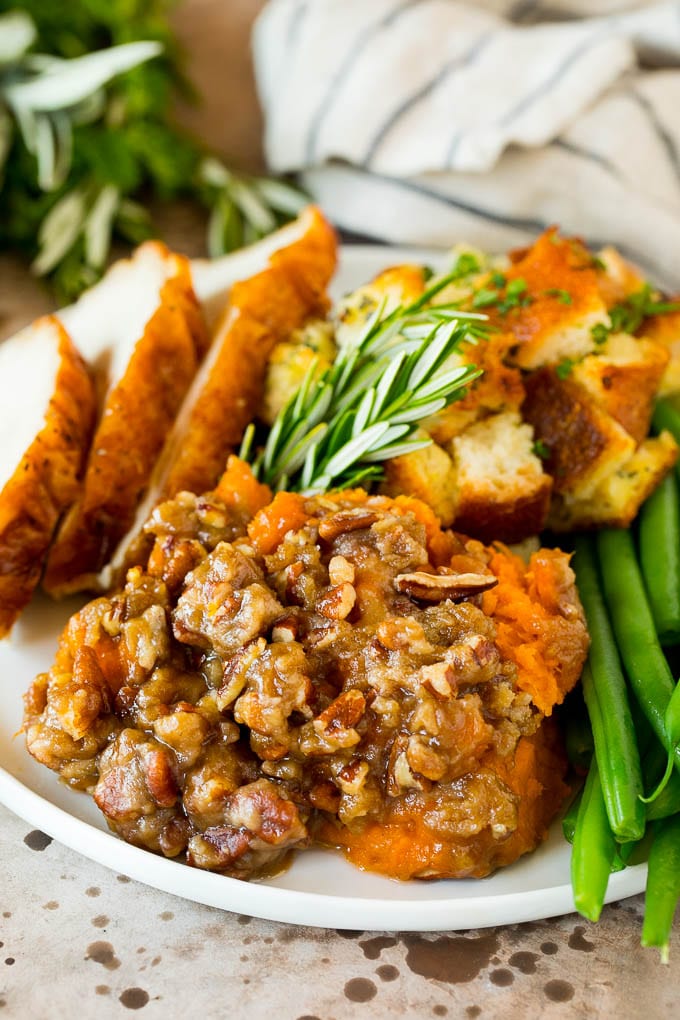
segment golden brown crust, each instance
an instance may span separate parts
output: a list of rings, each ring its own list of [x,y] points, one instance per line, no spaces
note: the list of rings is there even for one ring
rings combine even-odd
[[[548,525],[554,531],[563,532],[577,529],[603,527],[629,527],[641,505],[654,490],[678,460],[678,446],[669,432],[662,432],[659,436],[646,439],[626,462],[617,470],[605,477],[587,497],[580,497],[576,494],[561,493],[554,499],[550,509]]]
[[[267,361],[275,345],[309,317],[325,313],[328,307],[327,286],[336,264],[336,235],[319,211],[311,209],[308,229],[297,241],[273,254],[268,267],[249,279],[236,283],[218,326],[214,344],[219,345],[209,375],[193,408],[162,491],[167,497],[183,490],[202,492],[212,488],[223,470],[228,456],[239,445],[244,431],[262,400]]]
[[[385,478],[382,489],[387,495],[395,496],[405,494],[421,499],[433,509],[443,526],[448,527],[453,523],[456,511],[456,473],[452,459],[446,451],[433,442],[430,446],[409,454],[385,462]]]
[[[526,381],[527,396],[523,408],[523,416],[534,428],[537,439],[544,443],[548,452],[544,468],[554,478],[554,492],[589,491],[605,477],[618,469],[634,452],[636,443],[613,418],[595,404],[586,390],[571,379],[560,379],[554,368],[546,367],[531,374]]]
[[[190,278],[187,260],[176,256],[178,272],[163,284],[158,308],[144,328],[144,333],[135,346],[123,376],[108,394],[96,430],[80,496],[68,512],[49,555],[43,585],[49,593],[57,596],[88,587],[132,522],[138,502],[147,484],[151,470],[195,372],[203,343],[198,307],[189,286]]]
[[[639,331],[642,337],[646,337],[664,346],[669,351],[669,362],[660,387],[660,396],[680,391],[680,311],[657,315],[647,318],[643,323]],[[676,295],[670,301],[675,302],[680,300],[680,295]]]
[[[578,240],[559,237],[555,228],[551,228],[514,262],[507,274],[508,281],[523,280],[532,302],[512,310],[499,318],[498,325],[512,333],[515,341],[511,360],[519,367],[529,369],[556,361],[565,356],[582,355],[592,349],[591,326],[597,322],[607,321],[605,305],[600,295],[598,276],[592,256]],[[560,299],[563,294],[569,296],[566,304]]]
[[[57,319],[50,317],[36,323],[34,328],[51,328],[58,347],[60,362],[52,397],[46,410],[44,426],[27,450],[13,475],[0,493],[0,637],[8,633],[20,612],[29,601],[41,574],[44,559],[60,514],[77,495],[80,474],[85,460],[95,414],[94,389],[82,359]]]
[[[662,345],[645,338],[637,339],[623,335],[612,339],[604,354],[588,356],[573,368],[573,379],[587,389],[597,403],[602,408],[632,436],[637,444],[641,443],[649,432],[654,401],[669,360],[669,353]],[[617,347],[624,348],[620,353]]]
[[[445,445],[474,421],[487,414],[519,410],[525,395],[524,387],[520,371],[506,363],[508,353],[514,342],[513,334],[492,332],[482,343],[473,347],[465,347],[463,359],[481,369],[483,373],[471,386],[463,398],[454,402],[427,422],[428,431],[438,443]]]
[[[457,531],[474,536],[484,542],[500,541],[511,544],[522,541],[528,536],[540,534],[547,519],[553,482],[546,474],[537,479],[534,490],[522,493],[512,498],[495,498],[493,493],[461,493],[455,520],[455,527]]]

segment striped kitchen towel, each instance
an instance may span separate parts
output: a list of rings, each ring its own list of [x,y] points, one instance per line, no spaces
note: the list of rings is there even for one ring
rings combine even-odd
[[[266,120],[265,147],[272,170],[300,174],[302,182],[340,228],[389,242],[447,247],[460,240],[494,249],[522,244],[553,222],[595,244],[613,242],[665,287],[680,287],[680,2],[632,2],[628,0],[469,0],[270,0],[254,26],[256,77]]]

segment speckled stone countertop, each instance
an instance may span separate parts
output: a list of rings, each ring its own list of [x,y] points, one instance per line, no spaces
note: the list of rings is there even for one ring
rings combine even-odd
[[[669,968],[660,964],[657,953],[639,948],[642,896],[606,907],[597,927],[574,915],[493,929],[433,935],[343,931],[296,927],[223,912],[147,888],[78,856],[0,807],[0,1020],[58,1020],[74,1016],[106,1020],[139,1010],[147,1020],[275,1017],[279,1020],[370,1020],[392,1016],[469,1018],[518,1017],[580,1020],[584,1017],[659,1020],[677,1015],[680,992],[680,925],[675,928]]]

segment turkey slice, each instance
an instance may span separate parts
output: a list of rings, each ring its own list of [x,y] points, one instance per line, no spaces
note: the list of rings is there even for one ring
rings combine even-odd
[[[232,284],[228,301],[219,320],[212,346],[189,390],[157,462],[144,500],[140,503],[134,523],[113,555],[110,565],[100,576],[100,586],[107,587],[120,569],[144,557],[143,526],[156,503],[183,490],[201,493],[213,489],[223,471],[228,457],[239,445],[245,429],[261,404],[267,363],[273,347],[310,317],[326,313],[329,303],[327,288],[336,264],[337,242],[335,233],[318,210],[309,206],[294,223],[267,239],[267,249],[262,242],[244,254],[253,259],[255,247],[261,254],[268,249],[268,260],[257,273]],[[198,289],[205,298],[219,292],[230,265],[226,261],[219,274],[219,260],[199,277]],[[290,242],[274,249],[272,241],[276,238]]]
[[[0,637],[7,634],[39,581],[45,556],[61,513],[76,497],[91,435],[95,412],[94,388],[84,363],[63,327],[55,317],[49,316],[39,320],[0,345],[0,528]]]
[[[192,284],[189,261],[156,241],[143,244],[129,260],[118,262],[98,285],[60,315],[79,350],[93,370],[97,389],[99,414],[81,492],[66,514],[49,554],[43,585],[49,593],[58,596],[94,586],[97,574],[133,521],[154,464],[208,345],[208,336]]]

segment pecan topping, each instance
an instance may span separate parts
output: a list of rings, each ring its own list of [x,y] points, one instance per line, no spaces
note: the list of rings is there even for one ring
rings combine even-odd
[[[393,581],[397,591],[407,594],[412,598],[422,601],[435,603],[448,599],[455,602],[464,601],[497,585],[499,581],[495,576],[477,573],[441,574],[432,574],[422,571],[397,575]]]
[[[343,534],[369,527],[380,519],[376,512],[361,508],[351,508],[353,509],[342,510],[320,521],[318,528],[319,536],[326,541],[331,541]]]

